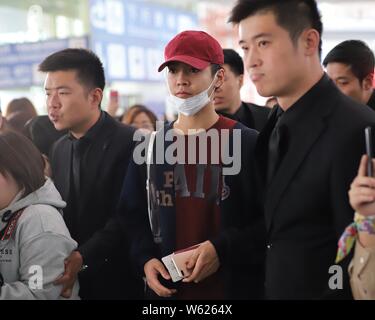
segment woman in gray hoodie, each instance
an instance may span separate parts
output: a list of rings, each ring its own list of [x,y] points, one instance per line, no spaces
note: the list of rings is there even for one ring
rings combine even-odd
[[[5,299],[60,299],[61,286],[55,286],[53,282],[64,270],[64,259],[76,248],[77,244],[71,237],[62,217],[61,210],[66,205],[51,180],[45,178],[43,173],[44,163],[42,156],[34,145],[26,138],[12,131],[0,132],[0,290],[0,300]],[[78,299],[78,284],[76,282],[71,299]]]

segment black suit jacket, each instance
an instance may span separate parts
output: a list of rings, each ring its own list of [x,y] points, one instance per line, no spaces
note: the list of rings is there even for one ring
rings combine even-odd
[[[235,120],[241,123],[249,128],[257,130],[258,132],[263,129],[267,122],[270,111],[268,107],[258,105],[251,103],[242,102],[240,107],[235,114],[231,115],[223,112],[217,111],[217,113],[224,115],[224,116]]]
[[[66,212],[72,209],[69,205],[71,166],[71,145],[68,135],[64,136],[55,143],[52,149],[50,158],[54,182],[62,197],[68,204],[64,211],[67,216],[75,215],[78,227],[74,237],[79,245],[79,250],[88,266],[87,270],[83,272],[80,278],[81,289],[80,294],[82,298],[91,299],[105,299],[138,298],[135,288],[137,284],[130,268],[128,257],[128,245],[124,238],[118,240],[116,245],[111,247],[112,252],[101,252],[105,238],[102,234],[96,233],[105,227],[110,218],[114,215],[120,194],[122,184],[134,145],[133,140],[134,129],[123,125],[115,120],[107,114],[105,114],[104,122],[96,139],[89,148],[87,156],[81,160],[81,194],[76,212]]]
[[[270,108],[264,106],[260,106],[252,103],[248,103],[242,102],[242,104],[241,108],[243,108],[244,112],[247,116],[243,117],[247,120],[243,120],[246,122],[247,121],[249,125],[247,125],[248,127],[253,128],[259,132],[263,129],[267,122],[269,114],[270,114]]]
[[[351,183],[356,174],[361,155],[365,153],[364,142],[364,128],[370,124],[375,124],[375,113],[368,108],[364,108],[342,94],[326,76],[322,80],[322,87],[318,94],[308,102],[308,108],[292,134],[294,138],[269,186],[265,186],[268,142],[274,121],[275,113],[274,109],[264,130],[260,133],[256,150],[261,188],[263,191],[264,210],[267,232],[266,282],[265,281],[266,296],[271,299],[311,299],[329,297],[351,297],[346,268],[349,258],[345,260],[343,265],[344,283],[344,290],[332,291],[328,286],[329,278],[334,274],[329,274],[329,267],[335,264],[338,239],[353,217],[353,211],[349,204],[347,193]]]

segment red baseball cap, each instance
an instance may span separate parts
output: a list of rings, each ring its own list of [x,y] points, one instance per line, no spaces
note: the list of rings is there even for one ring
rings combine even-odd
[[[159,72],[163,70],[169,63],[174,61],[181,62],[188,64],[199,70],[204,69],[211,64],[224,64],[224,59],[223,50],[217,40],[205,32],[201,31],[184,31],[175,36],[167,45],[164,52],[165,61],[158,69]]]

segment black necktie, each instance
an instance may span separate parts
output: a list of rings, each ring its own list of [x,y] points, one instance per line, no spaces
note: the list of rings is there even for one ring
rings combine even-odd
[[[72,163],[73,183],[75,191],[75,195],[79,195],[80,185],[79,187],[80,181],[80,161],[79,152],[78,148],[79,140],[74,140],[72,144]]]
[[[283,111],[279,106],[276,115],[275,125],[272,131],[269,139],[268,150],[267,176],[268,185],[276,173],[280,160],[280,143],[282,136],[282,129],[280,125],[280,121]]]

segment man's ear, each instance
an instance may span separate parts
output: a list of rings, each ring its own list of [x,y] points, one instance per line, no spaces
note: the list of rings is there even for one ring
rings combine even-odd
[[[241,89],[243,85],[244,81],[244,75],[242,75],[244,74],[240,75],[237,77],[239,84],[239,89]]]
[[[94,88],[96,89],[91,90],[89,94],[90,103],[95,106],[99,106],[101,102],[103,97],[103,93],[102,89],[98,88]]]
[[[311,56],[315,55],[318,51],[319,50],[320,36],[317,30],[313,29],[308,29],[303,32],[301,36],[303,44],[303,47],[305,51],[305,55],[307,56]]]
[[[215,90],[221,87],[224,81],[225,71],[222,67],[221,69],[219,69],[216,75],[216,79]]]
[[[372,74],[369,74],[363,79],[362,84],[363,89],[367,90],[365,91],[372,89],[373,85],[374,73],[370,73]]]

